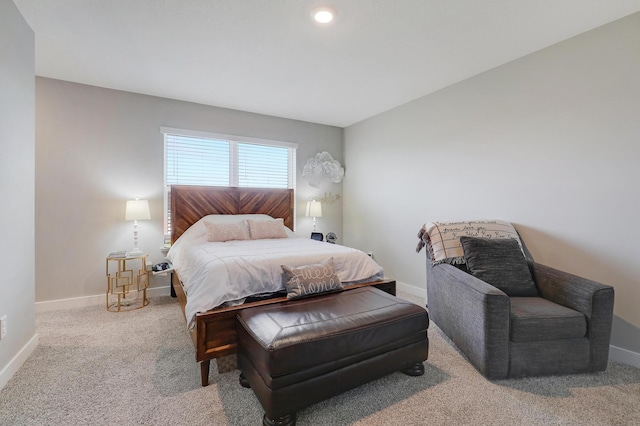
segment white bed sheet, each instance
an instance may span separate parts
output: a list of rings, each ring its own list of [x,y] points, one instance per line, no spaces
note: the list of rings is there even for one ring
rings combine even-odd
[[[220,243],[206,241],[206,237],[190,241],[171,248],[168,256],[183,283],[187,296],[185,312],[189,328],[193,327],[195,315],[200,312],[204,312],[229,302],[240,302],[249,295],[274,292],[284,289],[281,264],[295,267],[319,262],[333,256],[335,270],[342,283],[359,282],[370,278],[382,279],[384,275],[383,269],[367,255],[361,251],[343,246],[313,240],[306,238],[291,238],[238,241],[231,241]]]

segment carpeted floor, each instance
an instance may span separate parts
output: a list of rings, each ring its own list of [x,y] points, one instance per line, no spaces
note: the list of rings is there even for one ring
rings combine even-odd
[[[0,425],[260,425],[263,412],[251,390],[239,387],[237,371],[218,375],[213,364],[209,387],[200,387],[199,369],[194,361],[194,350],[177,301],[169,297],[154,298],[148,307],[133,312],[109,313],[99,306],[36,314],[40,344],[25,364],[0,393]],[[640,424],[640,370],[612,362],[605,373],[491,382],[481,377],[432,323],[430,330],[430,353],[424,377],[412,377],[396,373],[315,405],[298,413],[298,425],[636,425]]]

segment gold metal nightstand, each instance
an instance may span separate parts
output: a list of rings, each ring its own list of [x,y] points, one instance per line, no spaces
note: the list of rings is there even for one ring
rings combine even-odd
[[[106,257],[106,273],[107,281],[106,304],[107,310],[113,312],[127,311],[141,308],[149,304],[146,293],[149,283],[149,277],[146,267],[147,254],[138,256],[124,257]]]

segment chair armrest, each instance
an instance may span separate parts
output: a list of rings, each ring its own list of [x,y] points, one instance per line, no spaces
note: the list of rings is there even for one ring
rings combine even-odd
[[[587,320],[587,336],[591,343],[591,365],[592,371],[604,370],[607,365],[612,323],[614,300],[614,288],[608,285],[603,284],[562,271],[540,264],[532,262],[533,278],[543,298],[583,313]]]
[[[491,379],[506,378],[508,373],[510,318],[510,302],[508,296],[498,289],[449,264],[431,265],[427,258],[427,294],[429,315],[434,322],[456,345],[482,374]]]
[[[594,315],[599,315],[603,311],[613,310],[614,292],[613,287],[556,269],[548,266],[533,262],[533,278],[543,298],[547,299],[580,312],[589,318]]]

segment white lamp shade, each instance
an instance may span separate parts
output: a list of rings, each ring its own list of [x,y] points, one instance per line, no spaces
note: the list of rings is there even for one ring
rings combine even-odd
[[[126,205],[125,220],[150,220],[150,212],[149,207],[148,200],[139,200],[127,200]]]
[[[306,216],[313,217],[322,217],[322,212],[321,203],[322,202],[318,201],[313,200],[315,201],[309,201],[307,204]]]

